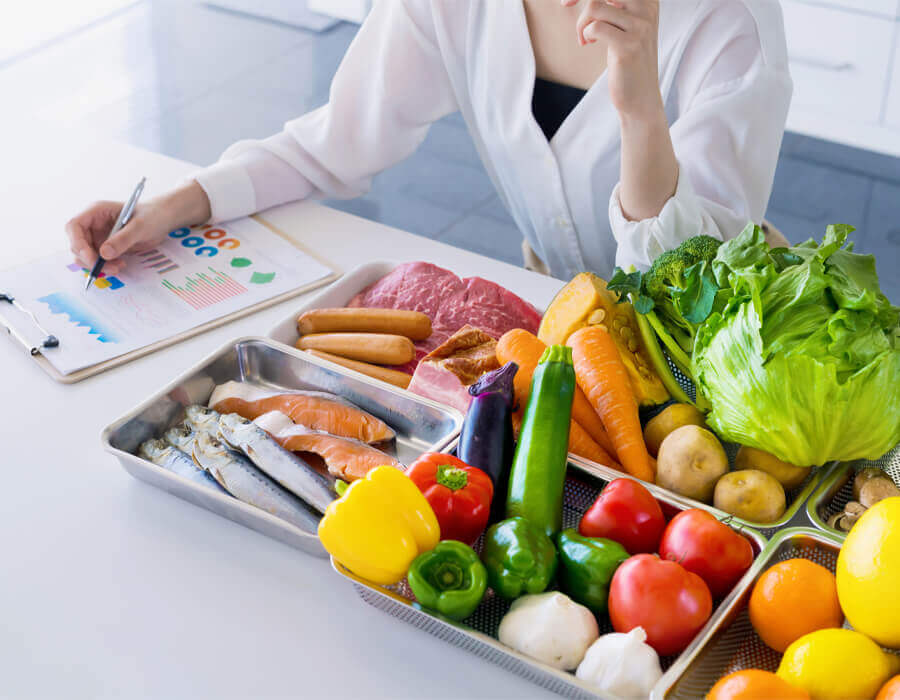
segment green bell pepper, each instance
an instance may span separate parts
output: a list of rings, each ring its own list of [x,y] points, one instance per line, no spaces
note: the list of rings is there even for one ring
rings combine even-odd
[[[610,585],[613,575],[620,564],[630,557],[622,545],[610,539],[581,536],[575,529],[562,530],[558,537],[558,549],[561,566],[560,573],[560,586],[573,600],[584,605],[598,615],[605,615],[608,610],[608,599]]]
[[[492,525],[485,534],[482,556],[487,571],[488,583],[495,593],[507,599],[514,599],[524,594],[536,594],[545,590],[554,577],[557,567],[557,554],[552,541],[541,528],[520,517],[514,517]]]
[[[484,595],[487,585],[487,574],[484,566],[472,548],[460,541],[446,540],[438,543],[435,548],[418,556],[412,563],[407,574],[408,584],[420,604],[454,620],[462,620],[474,612]]]
[[[576,385],[571,348],[554,344],[545,350],[533,374],[531,390],[524,414],[510,474],[506,508],[506,517],[524,517],[545,531],[548,536],[554,536],[562,527],[562,505],[566,471],[571,411]]]

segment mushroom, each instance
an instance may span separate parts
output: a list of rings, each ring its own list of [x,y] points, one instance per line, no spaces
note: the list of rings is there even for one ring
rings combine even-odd
[[[868,480],[861,486],[859,500],[862,505],[867,508],[874,505],[883,499],[896,496],[900,496],[900,490],[890,479],[885,476],[877,476]]]
[[[862,487],[867,481],[873,478],[886,476],[884,470],[876,467],[867,467],[856,474],[853,483],[853,499],[859,501]]]
[[[866,510],[866,507],[856,501],[850,501],[845,505],[844,510],[833,515],[828,519],[827,524],[832,527],[848,533]]]
[[[860,503],[856,501],[851,500],[845,505],[844,509],[845,513],[850,514],[854,514],[860,517],[865,511],[867,508]]]

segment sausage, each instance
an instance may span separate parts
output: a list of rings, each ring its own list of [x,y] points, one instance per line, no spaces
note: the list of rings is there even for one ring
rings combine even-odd
[[[414,311],[374,308],[327,308],[307,311],[298,318],[297,325],[300,336],[316,333],[348,332],[384,333],[404,336],[412,340],[423,340],[429,337],[432,331],[431,320],[426,314]]]
[[[408,388],[412,376],[406,373],[367,363],[341,357],[327,352],[312,349],[305,352],[317,357],[330,361],[346,368],[351,369],[371,377],[404,389]]]
[[[321,333],[302,336],[297,344],[298,348],[305,350],[313,349],[331,353],[342,357],[376,364],[399,365],[412,361],[415,356],[415,349],[411,340],[404,336],[399,335],[368,333]]]

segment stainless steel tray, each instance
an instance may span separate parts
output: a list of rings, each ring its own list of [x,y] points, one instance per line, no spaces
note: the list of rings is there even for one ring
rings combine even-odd
[[[181,477],[132,454],[144,440],[159,436],[163,430],[181,419],[184,407],[192,403],[206,403],[214,386],[229,380],[246,381],[273,388],[322,390],[340,395],[388,423],[397,433],[396,447],[398,460],[407,464],[425,451],[441,450],[458,435],[462,419],[458,411],[379,382],[264,338],[243,338],[228,343],[106,428],[101,437],[104,448],[118,458],[124,468],[133,476],[216,513],[307,552],[323,557],[327,556],[314,532],[307,532],[261,510]]]
[[[900,444],[877,460],[862,460],[836,465],[823,480],[807,503],[807,515],[817,527],[845,539],[847,533],[827,525],[827,520],[834,514],[843,510],[848,501],[852,499],[852,483],[856,473],[867,467],[882,468],[895,484],[900,485]]]
[[[351,581],[362,599],[377,608],[442,639],[565,697],[611,697],[601,695],[591,686],[577,679],[573,674],[558,670],[508,648],[496,639],[499,623],[510,604],[489,592],[475,613],[463,623],[456,623],[434,615],[418,607],[405,581],[395,586],[384,587],[359,578],[332,558],[332,566],[337,572]],[[610,470],[598,470],[589,463],[570,462],[564,498],[563,527],[576,527],[581,516],[594,501],[597,494],[610,479]],[[668,492],[653,485],[646,486],[662,505],[667,518],[691,506]],[[705,636],[706,630],[714,626],[721,610],[728,607],[730,599],[743,587],[750,570],[729,596],[720,602],[706,626],[697,636],[697,641]],[[764,550],[766,539],[759,533],[732,521],[733,527],[747,537],[757,554]],[[664,668],[673,666],[694,648],[696,640],[681,656],[661,658]],[[613,631],[607,620],[599,622],[601,635]],[[480,540],[475,549],[480,550]]]
[[[720,608],[715,620],[704,631],[698,643],[671,666],[654,689],[651,696],[654,700],[671,699],[694,699],[704,697],[715,683],[723,676],[739,670],[753,668],[775,672],[782,656],[764,644],[750,624],[747,608],[754,584],[762,573],[775,563],[792,558],[806,558],[834,571],[842,540],[828,533],[811,528],[790,528],[782,531],[772,538],[732,595]]]
[[[353,270],[298,308],[290,315],[270,329],[266,336],[293,347],[299,339],[296,323],[297,316],[310,309],[345,306],[359,292],[380,279],[395,268],[398,262],[377,261],[363,265]],[[803,506],[828,469],[824,467],[813,471],[800,486],[786,493],[787,509],[780,519],[768,523],[746,522],[768,536],[795,520],[795,524],[809,525]],[[672,496],[691,507],[703,508],[723,518],[729,515],[708,504],[680,497],[667,491]],[[688,393],[693,396],[693,383],[672,365],[674,376]],[[569,455],[573,460],[581,464],[588,464],[600,466],[617,476],[630,476],[593,462]],[[732,467],[738,445],[724,444]]]

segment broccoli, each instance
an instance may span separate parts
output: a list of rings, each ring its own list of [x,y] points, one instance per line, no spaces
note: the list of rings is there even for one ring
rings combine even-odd
[[[643,291],[656,302],[661,302],[670,294],[670,288],[681,290],[687,289],[686,271],[695,264],[705,261],[711,263],[723,242],[708,235],[698,235],[685,241],[673,250],[667,251],[658,256],[647,273],[643,277]]]

